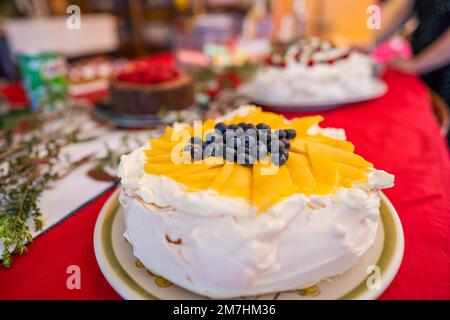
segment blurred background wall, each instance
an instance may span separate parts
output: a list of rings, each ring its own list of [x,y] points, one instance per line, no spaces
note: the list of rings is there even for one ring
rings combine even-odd
[[[257,1],[253,0],[77,0],[73,1],[65,0],[0,0],[0,21],[6,18],[31,17],[45,17],[59,15],[66,15],[66,9],[71,3],[80,6],[82,14],[101,13],[109,13],[118,19],[123,51],[142,50],[147,44],[154,48],[169,46],[170,28],[175,24],[179,24],[193,16],[207,12],[212,13],[225,13],[241,20]],[[298,4],[304,2],[306,7],[308,32],[342,40],[366,40],[370,36],[369,31],[366,27],[367,8],[374,0],[279,0],[267,0],[270,4],[270,9],[274,17],[275,28],[279,27],[282,16],[289,12],[293,13]]]
[[[234,38],[241,33],[246,20],[257,23],[263,14],[270,16],[272,41],[282,41],[300,35],[321,35],[338,43],[353,42],[364,42],[370,39],[370,30],[366,28],[367,7],[376,0],[189,0],[12,0],[0,0],[0,76],[13,77],[10,59],[14,60],[15,55],[23,51],[46,51],[45,43],[54,44],[48,51],[60,51],[70,58],[82,57],[87,55],[104,53],[127,57],[141,56],[160,51],[171,50],[182,44],[178,35],[204,36],[205,31],[213,34],[211,30],[222,34],[224,40]],[[78,5],[81,10],[82,29],[75,33],[64,29],[68,15],[66,11],[69,5]]]

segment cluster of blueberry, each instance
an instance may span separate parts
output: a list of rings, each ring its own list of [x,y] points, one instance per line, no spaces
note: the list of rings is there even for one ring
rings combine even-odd
[[[185,151],[190,152],[192,158],[196,161],[204,159],[208,157],[215,156],[222,157],[226,160],[247,166],[253,165],[257,160],[265,157],[270,154],[272,163],[278,166],[285,164],[289,156],[290,140],[296,137],[296,131],[292,129],[278,130],[271,131],[270,126],[262,123],[255,125],[248,123],[240,123],[236,125],[227,125],[223,123],[216,123],[214,131],[207,134],[204,141],[198,137],[192,137],[189,144],[185,147]]]

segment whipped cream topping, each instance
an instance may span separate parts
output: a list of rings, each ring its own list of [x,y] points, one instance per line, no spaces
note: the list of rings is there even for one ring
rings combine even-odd
[[[346,134],[344,129],[336,128],[322,128],[318,125],[317,124],[312,126],[307,130],[308,135],[315,135],[319,133],[320,133],[328,137],[332,138],[336,140],[346,140]]]
[[[351,52],[348,59],[338,60],[333,64],[318,64],[312,67],[296,62],[293,57],[288,55],[285,68],[281,68],[269,66],[258,73],[250,85],[246,89],[254,96],[269,102],[276,103],[298,103],[299,99],[303,101],[317,102],[333,100],[338,100],[363,96],[372,92],[375,84],[375,79],[373,74],[374,62],[372,58],[357,52]]]
[[[294,194],[279,202],[260,215],[245,199],[225,197],[212,190],[189,192],[182,185],[167,177],[147,174],[144,170],[145,157],[144,150],[152,146],[144,146],[122,157],[119,172],[122,184],[121,203],[125,211],[126,230],[124,235],[132,245],[134,254],[147,268],[180,286],[199,294],[215,298],[225,298],[299,289],[316,283],[323,279],[342,273],[351,267],[373,245],[379,221],[380,189],[393,186],[393,176],[381,170],[371,169],[368,173],[368,183],[340,189],[335,193],[327,195],[312,195]],[[310,129],[337,138],[346,138],[342,129],[323,129],[319,127]]]

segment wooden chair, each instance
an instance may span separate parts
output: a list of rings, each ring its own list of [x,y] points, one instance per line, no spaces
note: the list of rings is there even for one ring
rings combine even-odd
[[[429,88],[429,93],[430,95],[434,113],[440,125],[441,130],[441,135],[445,137],[446,137],[449,131],[450,127],[450,114],[449,107],[446,103],[437,93],[430,89]]]

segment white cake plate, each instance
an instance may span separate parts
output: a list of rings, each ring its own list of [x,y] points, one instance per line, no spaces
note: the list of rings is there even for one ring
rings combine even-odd
[[[317,112],[335,109],[341,107],[354,103],[373,100],[383,96],[387,92],[388,88],[387,84],[382,80],[378,79],[373,82],[371,89],[367,92],[362,94],[357,92],[344,99],[336,99],[328,100],[324,99],[318,100],[310,100],[300,97],[298,97],[297,101],[287,101],[277,97],[275,92],[273,98],[262,98],[257,96],[252,90],[251,83],[243,86],[240,92],[248,96],[252,103],[264,107],[269,110],[281,112]]]

